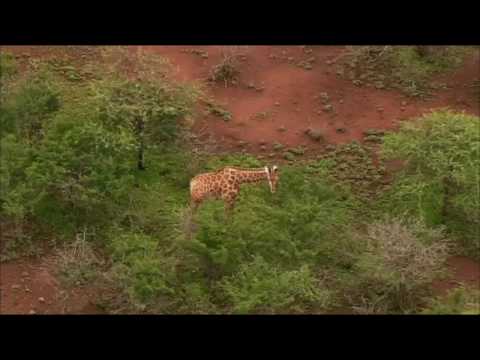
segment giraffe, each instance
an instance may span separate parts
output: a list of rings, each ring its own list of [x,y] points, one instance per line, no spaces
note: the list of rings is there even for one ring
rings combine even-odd
[[[269,185],[271,192],[275,194],[279,177],[279,172],[277,166],[258,168],[241,168],[227,166],[215,172],[204,173],[196,176],[190,181],[191,207],[193,214],[201,203],[208,198],[221,199],[225,202],[225,210],[227,214],[232,214],[236,200],[240,190],[240,185],[246,183],[257,183],[261,181],[267,181]]]

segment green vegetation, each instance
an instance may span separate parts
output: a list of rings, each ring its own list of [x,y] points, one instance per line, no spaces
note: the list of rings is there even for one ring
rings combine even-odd
[[[408,164],[390,187],[380,182],[386,168],[373,166],[371,147],[353,143],[340,146],[321,159],[296,162],[306,149],[289,149],[293,161],[280,167],[280,180],[277,192],[271,195],[267,185],[244,186],[232,219],[226,219],[221,201],[204,202],[193,220],[189,211],[189,181],[195,174],[229,165],[244,167],[265,166],[255,157],[237,154],[214,155],[193,151],[186,140],[188,122],[201,91],[193,86],[175,84],[162,72],[151,75],[148,64],[154,60],[137,56],[137,68],[124,60],[110,63],[114,68],[84,64],[89,69],[97,67],[94,77],[81,76],[73,81],[47,64],[39,64],[21,74],[2,72],[2,78],[7,84],[0,113],[0,219],[2,227],[1,260],[37,252],[41,239],[57,244],[60,276],[67,284],[84,284],[94,281],[116,291],[116,298],[107,304],[112,311],[158,313],[324,313],[339,305],[360,313],[417,313],[429,294],[431,281],[442,274],[444,260],[453,247],[474,256],[478,255],[479,176],[479,150],[478,117],[445,111],[429,114],[391,134],[370,133],[386,159],[403,158]],[[470,300],[457,302],[442,310],[438,302],[432,305],[433,312],[470,308]],[[276,152],[285,148],[280,144],[272,144]],[[391,216],[379,222],[379,214]],[[85,68],[76,69],[79,74],[85,74]]]
[[[462,63],[466,55],[474,49],[470,47],[454,46],[421,47],[417,46],[352,46],[349,53],[340,64],[337,74],[351,80],[357,86],[369,84],[379,89],[390,88],[397,88],[411,96],[426,96],[432,88],[445,85],[439,84],[434,84],[430,82],[432,75],[449,70],[458,66]],[[423,51],[423,48],[428,48],[428,51]]]
[[[416,121],[405,122],[400,131],[386,136],[383,151],[385,159],[401,158],[407,160],[408,164],[392,190],[385,195],[383,203],[389,212],[422,218],[428,225],[444,224],[461,241],[462,249],[469,255],[479,259],[480,255],[480,180],[478,170],[480,166],[480,134],[478,130],[479,118],[474,116],[456,113],[446,110],[425,115]]]

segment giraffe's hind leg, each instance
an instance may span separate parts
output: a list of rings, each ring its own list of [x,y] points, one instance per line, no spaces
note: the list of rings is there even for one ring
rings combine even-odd
[[[190,204],[190,211],[188,215],[188,222],[186,230],[187,234],[187,238],[190,240],[192,236],[192,235],[198,228],[197,224],[195,222],[195,216],[197,212],[197,210],[200,204],[199,202],[192,200]]]

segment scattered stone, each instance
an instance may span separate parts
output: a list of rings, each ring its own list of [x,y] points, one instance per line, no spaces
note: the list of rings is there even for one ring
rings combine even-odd
[[[277,129],[277,131],[282,132],[286,132],[287,130],[283,125]]]
[[[266,145],[261,145],[260,147],[261,151],[266,151],[267,149]]]
[[[14,284],[10,287],[14,290],[17,290],[21,288],[21,286],[17,284]]]
[[[25,288],[25,292],[30,293],[31,291],[29,288]]]
[[[406,110],[405,107],[401,107],[400,109],[402,112]]]
[[[343,127],[339,127],[335,130],[339,133],[345,133],[346,131],[347,130]]]
[[[311,64],[308,63],[303,66],[303,68],[307,70],[311,70],[313,68]]]
[[[323,106],[323,111],[328,112],[332,111],[333,110],[333,106],[330,104],[326,104],[328,105]]]
[[[291,153],[293,153],[291,154],[297,155],[299,156],[304,155],[305,151],[306,150],[302,147],[298,147],[296,148],[292,148],[287,151]]]
[[[274,143],[273,146],[273,150],[276,151],[282,150],[284,147],[284,145],[279,143]]]
[[[38,300],[39,302],[44,303],[45,302],[45,298],[43,297],[39,297]]]
[[[331,65],[334,63],[330,60],[328,60],[324,63],[326,63],[326,65]]]
[[[288,59],[286,59],[290,62],[293,62],[294,60],[294,58],[292,57],[288,57]]]
[[[246,86],[250,89],[256,88],[255,87],[254,83],[251,82]]]
[[[279,102],[275,102],[274,106],[275,105],[276,106],[280,106],[280,103]]]
[[[323,92],[321,93],[320,94],[320,98],[321,98],[323,103],[325,104],[330,100],[329,96],[327,92]]]
[[[379,112],[383,112],[384,110],[384,108],[382,107],[377,107],[377,111]]]
[[[266,144],[266,140],[263,139],[259,141],[259,145],[265,145]]]
[[[402,101],[401,104],[404,108],[406,105],[408,105],[408,102],[406,101]]]
[[[29,275],[29,273],[25,271],[21,273],[21,276],[24,277],[28,277]]]
[[[339,101],[340,104],[343,104],[344,102],[343,98],[342,100],[341,98]]]
[[[36,314],[36,313],[33,309],[29,311],[29,314],[32,315]]]
[[[382,136],[386,133],[382,130],[374,129],[368,129],[363,132],[365,136]]]
[[[310,128],[305,131],[305,132],[312,140],[317,141],[317,142],[322,140],[323,138],[323,136],[320,131],[315,129],[310,129]]]
[[[336,148],[335,145],[330,144],[328,145],[324,148],[328,151],[335,151]]]

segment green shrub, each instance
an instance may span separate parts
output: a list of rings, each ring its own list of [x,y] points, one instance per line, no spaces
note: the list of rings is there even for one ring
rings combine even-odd
[[[174,285],[175,283],[175,259],[163,256],[158,250],[158,240],[146,235],[137,233],[133,234],[126,233],[117,236],[113,236],[108,247],[109,247],[114,264],[111,270],[115,280],[128,297],[130,302],[138,309],[143,310],[150,306],[154,306],[159,311],[167,309],[172,303],[172,297],[175,293]]]
[[[14,132],[25,140],[32,141],[37,140],[43,136],[45,125],[56,111],[60,109],[60,95],[58,89],[48,76],[48,74],[42,74],[29,77],[11,93],[5,95],[5,103],[0,110],[0,125],[1,133],[5,134]]]
[[[260,255],[268,261],[275,261],[283,265],[314,264],[324,256],[325,243],[332,242],[346,230],[350,217],[349,200],[343,198],[344,194],[337,191],[317,177],[304,171],[301,167],[282,167],[278,189],[275,194],[271,194],[266,184],[255,186],[243,186],[231,221],[225,221],[223,204],[219,201],[209,201],[202,204],[195,220],[198,224],[198,229],[192,242],[192,250],[204,258],[220,275],[236,271],[239,265],[253,254]]]
[[[429,225],[444,224],[453,232],[458,235],[466,252],[479,259],[480,254],[480,237],[478,237],[480,222],[480,179],[477,172],[480,167],[480,134],[478,130],[479,117],[456,113],[447,110],[430,113],[413,122],[404,123],[399,132],[388,134],[385,138],[383,153],[386,159],[401,158],[407,160],[407,167],[393,188],[385,197],[383,203],[392,212],[397,214],[402,213],[423,218]]]
[[[251,262],[243,264],[235,275],[224,279],[222,286],[231,302],[233,313],[260,313],[301,312],[307,311],[313,307],[317,309],[323,309],[331,305],[331,292],[323,287],[321,281],[316,279],[307,265],[303,266],[299,270],[284,271],[268,263],[261,256],[255,256]]]
[[[16,64],[15,59],[13,54],[4,51],[0,51],[0,80],[3,80],[16,73]]]

